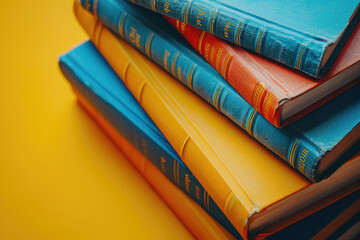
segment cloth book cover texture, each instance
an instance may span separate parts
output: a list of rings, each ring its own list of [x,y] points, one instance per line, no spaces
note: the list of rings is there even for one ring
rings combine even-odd
[[[136,100],[126,88],[122,82],[98,52],[91,42],[87,42],[60,58],[60,66],[64,74],[79,94],[97,110],[122,136],[163,173],[166,177],[187,194],[235,236],[240,237],[239,233],[235,229],[202,186],[186,166],[162,134],[140,106]]]
[[[316,77],[323,75],[330,67],[359,18],[359,2],[355,0],[342,1],[336,0],[331,2],[324,0],[314,1],[310,0],[292,1],[283,0],[277,1],[215,0],[128,0],[151,10],[179,20],[245,48]],[[330,54],[333,49],[333,54]]]
[[[312,111],[317,107],[349,88],[360,82],[360,43],[360,23],[358,23],[332,67],[326,75],[318,81],[297,72],[245,50],[243,48],[232,45],[217,37],[174,19],[165,17],[181,34],[191,45],[194,49],[202,55],[229,83],[236,91],[262,115],[275,126],[282,127],[291,123]]]
[[[167,24],[162,18],[151,12],[123,1],[119,2],[111,0],[102,0],[97,2],[97,18],[113,31],[130,43],[134,47],[150,58],[236,123],[256,139],[302,173],[312,181],[318,181],[323,177],[317,173],[319,162],[331,151],[352,131],[359,125],[360,118],[348,118],[348,114],[356,116],[359,111],[360,106],[353,101],[346,104],[336,104],[336,110],[329,104],[311,113],[293,124],[282,129],[278,129],[272,125],[249,104],[200,56],[187,44],[176,36],[176,31],[171,31],[170,25],[167,33],[155,25]],[[80,22],[95,42],[101,39],[104,31],[100,24],[96,25],[96,19],[76,2],[76,13]],[[91,10],[91,5],[85,2],[81,2]],[[345,126],[343,119],[347,119],[347,123]],[[106,36],[114,38],[110,33]],[[335,126],[339,126],[335,133]]]
[[[61,58],[61,68],[64,73],[72,85],[80,103],[134,165],[144,177],[185,224],[196,238],[205,239],[232,239],[233,237],[210,217],[206,213],[200,206],[190,199],[170,182],[161,171],[152,164],[121,135],[123,128],[116,128],[116,125],[109,123],[119,120],[118,114],[125,115],[133,114],[131,113],[125,113],[131,111],[126,107],[119,107],[128,103],[122,100],[123,96],[127,100],[126,93],[130,95],[128,91],[123,92],[113,86],[121,86],[125,89],[121,81],[91,43],[87,42],[72,50]],[[300,239],[313,237],[317,233],[333,219],[359,198],[360,191],[358,191],[341,200],[307,217],[271,236],[267,239],[280,239],[298,236]],[[148,121],[149,125],[154,125],[152,121]],[[302,235],[293,235],[301,231]],[[100,87],[105,91],[98,91]],[[137,101],[130,96],[130,100]],[[105,82],[113,82],[113,84],[108,84]],[[144,111],[139,107],[139,112]],[[306,235],[304,235],[304,229],[306,229]],[[238,239],[242,237],[237,235]],[[133,103],[138,106],[137,102]]]

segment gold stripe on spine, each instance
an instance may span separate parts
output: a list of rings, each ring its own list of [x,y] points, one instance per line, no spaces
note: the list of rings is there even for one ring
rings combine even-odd
[[[151,7],[154,12],[156,12],[156,5],[155,0],[151,0]]]
[[[247,132],[251,135],[252,135],[252,131],[251,130],[254,117],[256,113],[256,111],[257,110],[253,109],[250,115],[247,126]]]
[[[227,70],[230,59],[232,56],[230,53],[227,53],[226,57],[225,55],[225,60],[222,66],[222,68],[221,73],[224,78],[226,78],[226,70]]]
[[[302,44],[301,51],[300,49],[299,55],[297,61],[296,69],[300,69],[302,60],[306,47],[308,44],[308,42],[306,41]]]
[[[201,48],[203,39],[206,32],[204,31],[202,31],[199,38],[198,45],[198,50],[200,54],[201,55],[202,55]]]
[[[294,164],[294,157],[296,150],[297,147],[299,142],[298,142],[297,138],[293,145],[290,153],[290,157],[289,161],[290,165],[293,165],[291,166],[295,167]]]
[[[188,1],[185,6],[183,16],[183,22],[187,24],[188,24],[188,16],[191,3],[191,1]]]
[[[213,18],[218,9],[219,8],[215,8],[211,15],[210,21],[209,24],[209,30],[210,34],[213,34],[214,32],[214,22]]]
[[[259,53],[260,53],[262,40],[263,33],[264,35],[265,28],[263,28],[259,31],[261,31],[258,37],[256,48],[256,52]]]
[[[176,27],[179,32],[180,30],[180,21],[178,20],[176,20]]]
[[[92,39],[93,43],[97,46],[99,46],[99,42],[101,34],[100,35],[103,25],[99,22],[97,21],[95,25],[94,26],[93,32],[92,35]]]
[[[194,66],[193,64],[188,74],[187,83],[189,88],[192,89],[193,74],[197,66],[195,63]]]
[[[215,93],[214,100],[213,99],[214,103],[213,103],[216,109],[219,110],[220,110],[219,107],[219,103],[220,95],[222,88],[222,87],[223,86],[219,85]]]
[[[241,20],[239,24],[238,29],[236,36],[236,41],[237,45],[240,45],[241,35],[242,35],[242,31],[244,24],[242,24],[246,21],[245,20]]]
[[[180,53],[178,52],[177,52],[174,57],[172,63],[172,72],[173,76],[177,77],[175,76],[177,76],[175,72],[175,68],[177,59],[178,58]]]
[[[119,22],[119,33],[122,39],[124,39],[123,29],[124,27],[124,22],[127,15],[128,14],[124,13],[121,15],[121,18]]]
[[[94,1],[93,10],[93,15],[96,20],[98,19],[97,9],[98,5],[98,0],[96,0]]]
[[[152,38],[153,40],[154,35],[154,34],[155,33],[151,32],[147,40],[146,45],[146,53],[148,57],[151,57],[150,49]]]

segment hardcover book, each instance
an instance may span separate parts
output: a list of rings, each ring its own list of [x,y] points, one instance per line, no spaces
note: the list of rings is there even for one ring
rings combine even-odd
[[[315,77],[322,76],[333,63],[360,17],[359,8],[359,1],[355,0],[343,1],[339,0],[331,1],[322,0],[314,1],[310,0],[292,1],[283,0],[279,1],[214,0],[127,0],[152,10],[181,21],[224,39],[234,44],[238,45],[291,67],[297,69]]]
[[[131,145],[144,156],[140,165],[141,170],[145,171],[145,157],[171,181],[194,200],[236,237],[240,236],[232,225],[202,186],[186,166],[165,138],[126,88],[121,81],[99,53],[91,42],[87,42],[60,58],[60,68],[75,90],[79,97],[80,102],[88,109],[97,108],[96,112],[100,112],[122,136],[128,143],[125,148],[126,152],[129,144]],[[147,164],[146,169],[152,168],[151,164]],[[115,142],[119,142],[120,136],[118,136]],[[86,104],[89,101],[92,107]]]
[[[134,138],[138,139],[139,134],[134,126],[143,126],[143,139],[147,135],[151,136],[156,126],[146,115],[133,97],[95,48],[90,42],[86,42],[60,58],[60,68],[72,86],[78,98],[79,102],[122,151],[150,184],[197,238],[233,239],[231,235],[207,215],[201,208],[188,198],[166,178],[166,172],[152,164],[143,154],[147,154],[148,158],[153,159],[153,149],[148,148],[149,144],[134,144],[134,140],[127,140],[129,130],[123,127],[127,126],[133,133]],[[334,219],[340,218],[339,214],[355,202],[359,197],[360,191],[357,191],[329,206],[305,218],[273,235],[268,239],[278,239],[291,236],[295,233],[300,231],[302,236],[312,237]],[[157,129],[159,141],[154,142],[155,146],[161,146],[164,138]],[[184,184],[188,183],[192,186],[187,179],[182,177],[184,173],[180,171],[180,181]],[[167,148],[159,147],[158,151],[163,151],[163,156],[167,156]],[[352,211],[355,213],[346,216],[350,219],[357,211]],[[333,233],[337,228],[332,228]],[[238,234],[236,238],[242,238]],[[306,233],[302,232],[306,229]]]
[[[360,23],[358,23],[332,67],[326,75],[321,80],[315,80],[302,74],[298,73],[243,49],[229,44],[215,36],[188,25],[172,18],[165,17],[182,35],[192,46],[198,52],[223,76],[237,92],[261,114],[275,126],[282,127],[302,117],[332,98],[360,82],[360,33]]]
[[[128,2],[115,2],[111,0],[98,1],[96,18],[103,22],[137,49],[157,63],[212,105],[231,119],[252,136],[311,180],[316,181],[320,180],[334,170],[339,157],[359,138],[360,119],[358,117],[348,118],[348,114],[355,114],[360,112],[360,106],[337,105],[334,109],[336,111],[320,110],[316,111],[301,119],[290,126],[280,129],[273,126],[242,98],[205,60],[195,53],[191,47],[171,36],[178,33],[174,31],[167,33],[153,25],[158,21],[167,24],[160,16],[141,8],[135,10]],[[75,6],[78,19],[95,42],[104,37],[116,40],[113,35],[102,33],[107,31],[100,23],[96,24],[96,19],[76,2]],[[335,123],[339,128],[335,134],[334,130]],[[303,151],[307,152],[305,158]],[[148,28],[148,24],[154,28]],[[345,119],[347,125],[343,124]],[[112,58],[116,58],[115,54]]]
[[[264,237],[281,229],[323,207],[359,189],[360,185],[360,177],[358,173],[360,166],[360,157],[347,162],[327,179],[318,183],[313,184],[255,141],[229,120],[195,95],[124,41],[115,37],[110,31],[103,27],[86,11],[81,12],[80,2],[76,2],[75,7],[76,14],[83,26],[90,34],[94,43],[113,68],[123,82],[160,130],[166,137],[181,159],[192,172],[234,226],[244,238]],[[337,99],[337,103],[355,105],[359,103],[358,89],[353,88],[354,91]],[[308,151],[302,147],[303,160],[307,157]],[[299,146],[295,143],[292,154]]]

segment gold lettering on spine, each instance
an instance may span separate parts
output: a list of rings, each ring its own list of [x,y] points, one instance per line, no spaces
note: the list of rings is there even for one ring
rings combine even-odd
[[[224,29],[224,37],[227,38],[229,37],[229,35],[231,24],[230,22],[226,22]]]
[[[164,10],[167,14],[168,13],[172,10],[169,9],[170,3],[169,3],[165,1],[164,4]]]
[[[305,147],[302,151],[301,156],[300,154],[299,166],[299,170],[303,173],[304,173],[306,164],[305,165],[307,154],[308,154],[308,150],[305,149]]]
[[[201,199],[200,196],[200,188],[199,187],[195,185],[195,189],[196,197],[199,201]]]
[[[178,80],[182,81],[181,72],[181,66],[178,66],[177,71]]]
[[[197,22],[197,26],[202,27],[202,21],[204,18],[202,17],[206,14],[204,13],[206,12],[199,10],[197,15],[197,19],[196,24]]]
[[[210,43],[206,43],[205,46],[205,52],[204,56],[207,61],[209,61],[210,49]]]
[[[215,48],[213,47],[211,47],[210,56],[210,62],[213,63],[214,59],[215,52]]]
[[[135,28],[131,27],[130,26],[131,32],[129,35],[129,38],[131,42],[137,46],[139,48],[141,47],[140,42],[141,35],[137,33],[137,30]]]
[[[219,71],[219,67],[222,53],[223,53],[223,49],[224,48],[220,47],[217,52],[216,59],[216,70]]]
[[[185,188],[188,193],[190,193],[190,184],[191,182],[189,178],[189,175],[185,173]]]
[[[162,155],[160,159],[161,161],[161,168],[163,172],[163,173],[167,173],[166,168],[166,160]]]
[[[186,29],[186,24],[182,22],[181,21],[180,29],[182,33],[185,33]]]
[[[174,57],[173,61],[172,62],[172,73],[175,78],[176,76],[175,70],[176,64],[177,58],[178,58],[180,53],[178,52],[177,52]]]
[[[121,16],[119,23],[119,33],[121,37],[122,38],[124,39],[123,29],[124,27],[124,22],[127,15],[126,13],[123,13]]]
[[[274,94],[270,92],[269,93],[266,98],[265,101],[263,111],[263,115],[268,118],[269,116],[270,107],[272,102],[274,98]]]
[[[164,53],[163,61],[164,67],[165,69],[169,71],[168,64],[168,57],[170,56],[170,52],[166,49]]]
[[[252,98],[252,104],[255,109],[259,110],[260,108],[260,106],[261,98],[264,92],[264,84],[262,81],[261,83],[257,83],[253,91]]]

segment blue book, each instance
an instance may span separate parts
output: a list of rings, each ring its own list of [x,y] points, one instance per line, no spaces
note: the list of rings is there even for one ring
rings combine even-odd
[[[205,207],[204,203],[194,196],[194,191],[203,197],[208,195],[183,163],[170,145],[125,86],[91,42],[86,42],[60,57],[60,68],[74,89],[92,105],[105,119],[137,149],[153,163],[162,173],[206,210],[218,221],[228,229],[236,238],[241,239],[241,237],[229,223],[210,197],[208,202],[209,206]],[[308,234],[303,236],[311,236],[323,227],[340,212],[359,198],[359,191],[349,194],[359,188],[359,176],[356,171],[360,168],[360,155],[342,166],[339,170],[328,179],[316,184],[312,184],[270,206],[266,215],[259,214],[259,217],[275,213],[275,218],[269,217],[270,221],[261,221],[260,228],[272,228],[277,221],[287,221],[290,215],[299,221],[274,235],[269,239],[279,239],[303,232],[303,228],[308,228]],[[296,216],[301,212],[311,213],[320,210],[301,220]],[[178,180],[173,173],[173,170],[179,170]],[[323,210],[319,209],[333,202],[336,202]],[[163,158],[172,160],[164,163]],[[147,142],[146,147],[142,144],[143,141]],[[189,183],[189,189],[186,189],[186,183]],[[338,202],[336,201],[342,197],[346,197]],[[187,182],[185,175],[190,176]]]
[[[340,156],[360,138],[360,97],[356,93],[360,87],[358,86],[294,123],[282,129],[278,129],[272,125],[263,117],[234,90],[215,69],[214,69],[184,40],[178,34],[162,17],[144,8],[123,1],[109,0],[98,0],[96,6],[98,19],[112,31],[159,65],[225,115],[256,139],[312,181],[318,181],[327,176],[330,172],[335,170],[336,160],[341,161]],[[91,12],[94,8],[90,0],[81,0],[82,5]],[[87,18],[81,15],[81,9],[77,12],[80,23],[82,17]]]
[[[71,84],[121,135],[150,161],[171,181],[194,200],[214,218],[220,223],[232,234],[240,240],[242,236],[238,233],[213,200],[183,162],[165,138],[116,74],[104,59],[91,42],[86,42],[59,58],[60,69]],[[173,173],[178,171],[177,178]],[[206,202],[202,199],[209,199]],[[141,143],[146,142],[146,146]]]
[[[230,42],[282,63],[292,68],[297,69],[315,77],[320,77],[329,69],[360,17],[358,0],[337,0],[333,1],[321,0],[315,1],[311,0],[291,1],[286,0],[268,1],[222,0],[127,0],[157,12],[169,16],[217,36]]]

